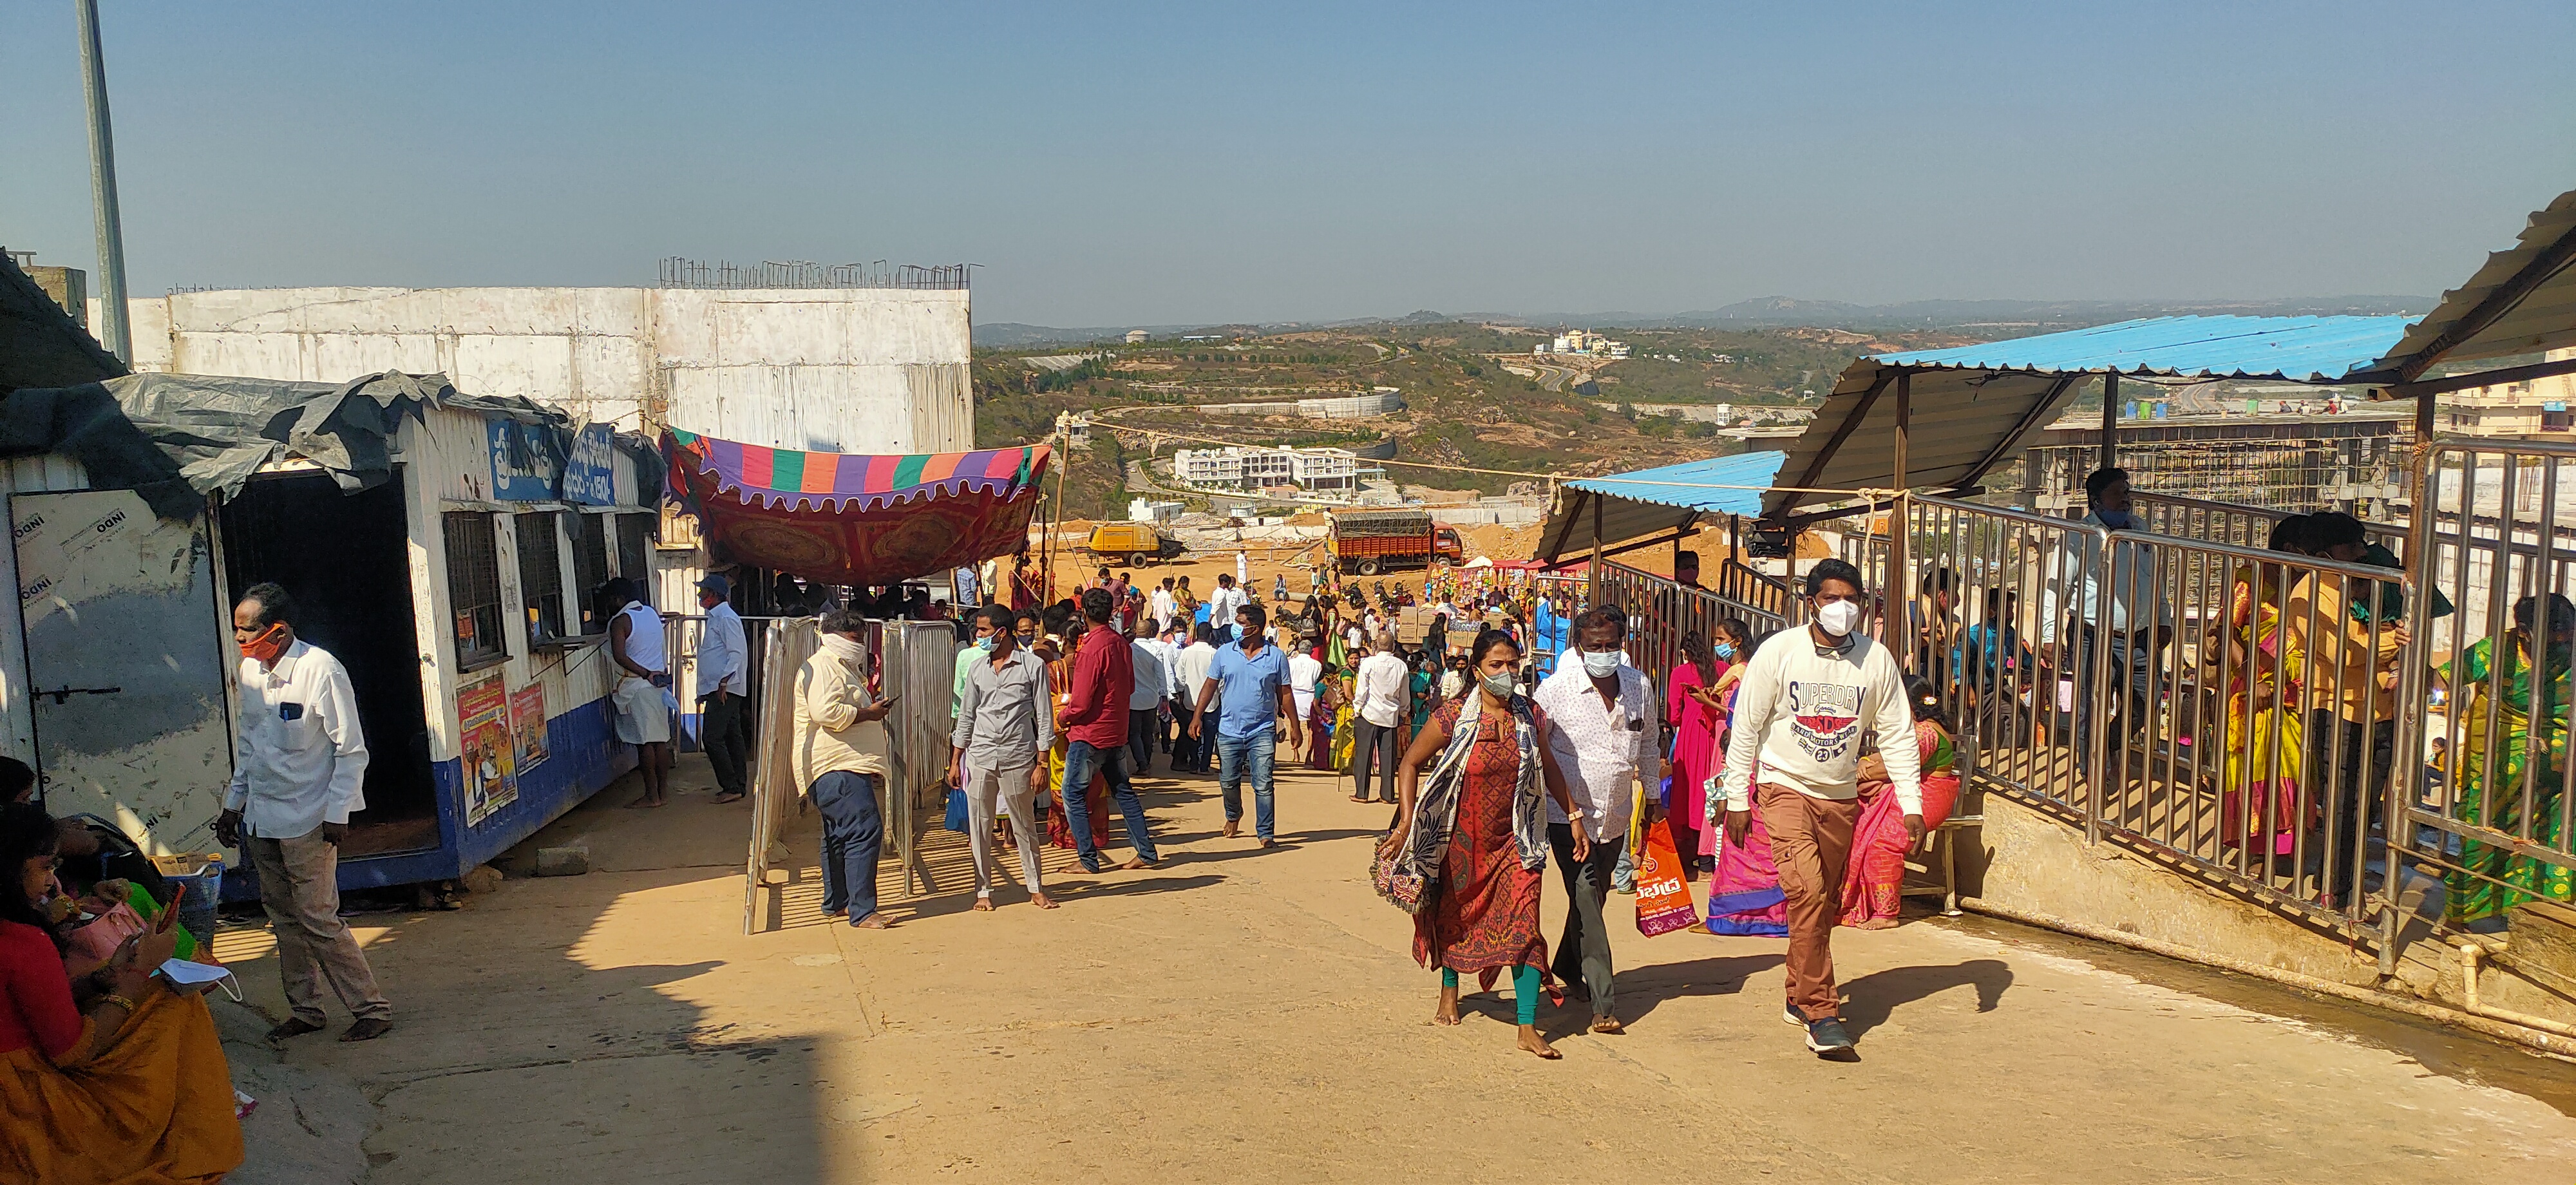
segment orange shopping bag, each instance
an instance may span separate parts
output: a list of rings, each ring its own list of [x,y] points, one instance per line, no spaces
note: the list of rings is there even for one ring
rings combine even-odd
[[[1636,926],[1643,935],[1650,936],[1697,926],[1699,917],[1666,821],[1660,818],[1646,825],[1635,871]]]

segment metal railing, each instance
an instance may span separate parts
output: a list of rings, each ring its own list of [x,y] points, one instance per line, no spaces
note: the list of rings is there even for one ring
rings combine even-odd
[[[1931,678],[1957,712],[1970,783],[2060,811],[2096,842],[2106,837],[2367,942],[2396,919],[2395,847],[2377,842],[2397,787],[2407,785],[2422,763],[2406,760],[2422,675],[2417,645],[2400,627],[2398,606],[2419,604],[2404,571],[2293,556],[2240,545],[2125,532],[1948,499],[1906,498],[1908,563],[1924,575],[1894,644],[1910,669]]]
[[[2256,548],[2266,548],[2273,527],[2296,512],[2214,501],[2166,493],[2135,492],[2132,507],[2138,523],[2137,529],[2148,533]],[[2367,535],[2402,556],[2405,552],[2406,526],[2364,522]]]
[[[2445,871],[2455,920],[2478,923],[2537,896],[2566,901],[2569,870],[2576,867],[2567,807],[2576,800],[2576,764],[2567,760],[2570,657],[2560,639],[2576,633],[2576,509],[2560,510],[2561,484],[2576,486],[2576,445],[2445,438],[2437,439],[2416,492],[2430,546],[2425,583],[2445,596],[2455,611],[2438,621],[2435,604],[2416,604],[2412,624],[2441,663],[2431,680],[2444,697],[2427,723],[2442,765],[2393,803],[2413,832],[2409,845],[2416,857]]]
[[[1695,632],[1703,642],[1714,644],[1716,623],[1731,617],[1744,621],[1755,638],[1788,625],[1791,618],[1700,588],[1687,588],[1670,579],[1606,560],[1603,564],[1597,602],[1621,606],[1629,615],[1628,649],[1631,659],[1659,683],[1682,661],[1680,643],[1684,636]]]

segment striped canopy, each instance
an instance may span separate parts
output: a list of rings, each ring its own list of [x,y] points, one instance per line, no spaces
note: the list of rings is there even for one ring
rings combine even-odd
[[[957,453],[913,454],[846,454],[780,449],[719,439],[677,429],[665,429],[665,451],[681,479],[674,487],[733,495],[747,504],[775,510],[876,511],[914,499],[970,492],[1010,497],[1035,486],[1050,459],[1050,446],[1038,445]]]

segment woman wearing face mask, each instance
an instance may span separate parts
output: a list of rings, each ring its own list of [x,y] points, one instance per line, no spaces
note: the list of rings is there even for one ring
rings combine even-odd
[[[1415,916],[1414,954],[1421,965],[1440,967],[1442,983],[1432,1023],[1458,1024],[1459,972],[1478,972],[1483,991],[1506,969],[1514,982],[1519,1047],[1545,1060],[1560,1057],[1534,1026],[1539,993],[1547,987],[1548,948],[1539,927],[1542,875],[1549,853],[1543,795],[1570,811],[1569,793],[1547,745],[1547,718],[1515,687],[1520,650],[1502,630],[1486,630],[1477,637],[1467,654],[1476,681],[1472,693],[1440,705],[1403,757],[1398,819],[1385,850],[1430,878],[1429,899]],[[1588,855],[1588,845],[1578,828],[1575,841],[1578,858]]]
[[[2571,642],[2576,642],[2576,604],[2559,594],[2521,598],[2502,648],[2484,637],[2471,645],[2461,661],[2443,665],[2438,672],[2446,686],[2470,690],[2465,743],[2459,747],[2458,817],[2508,833],[2519,833],[2530,811],[2526,794],[2537,793],[2540,807],[2529,824],[2532,843],[2558,848],[2566,831],[2567,811],[2561,788],[2569,741]],[[2567,902],[2576,891],[2568,868],[2473,841],[2464,843],[2459,863],[2486,875],[2448,872],[2448,917],[2453,924],[2491,926],[2515,905],[2538,898]],[[2528,756],[2534,731],[2540,733],[2539,759],[2545,764],[2526,791]],[[2490,694],[2501,667],[2502,696]],[[2490,714],[2502,735],[2491,737]],[[2487,759],[2492,744],[2496,761]]]
[[[1706,640],[1695,630],[1683,635],[1679,647],[1683,660],[1673,667],[1667,679],[1665,725],[1672,730],[1671,779],[1666,811],[1676,852],[1690,854],[1682,863],[1686,882],[1698,871],[1700,846],[1699,825],[1705,814],[1704,784],[1713,763],[1720,709],[1712,688],[1723,673]]]

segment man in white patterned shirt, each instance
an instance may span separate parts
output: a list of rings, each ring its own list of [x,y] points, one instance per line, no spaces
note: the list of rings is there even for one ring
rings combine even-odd
[[[1549,802],[1549,838],[1570,899],[1567,920],[1555,954],[1553,973],[1577,997],[1591,1000],[1593,1033],[1615,1034],[1624,1031],[1614,1012],[1612,959],[1603,909],[1619,854],[1623,851],[1640,780],[1661,783],[1660,716],[1649,678],[1625,660],[1626,614],[1615,606],[1593,606],[1575,620],[1581,661],[1561,663],[1536,691],[1534,701],[1549,719],[1549,742],[1579,821]],[[1588,858],[1575,859],[1572,828],[1580,823],[1591,841]]]

